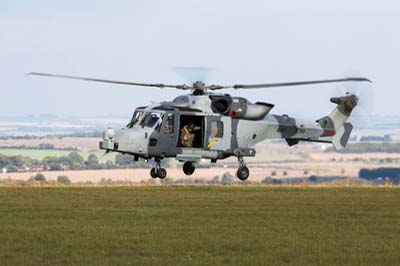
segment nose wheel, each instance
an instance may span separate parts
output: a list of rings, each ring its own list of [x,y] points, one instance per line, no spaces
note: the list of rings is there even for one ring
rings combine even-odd
[[[195,164],[192,162],[188,161],[184,163],[183,168],[183,172],[187,175],[192,175],[194,173],[195,169]]]
[[[167,176],[167,172],[166,169],[161,167],[161,163],[160,160],[157,160],[156,163],[156,167],[152,168],[150,172],[151,177],[154,178],[158,178],[163,179]]]
[[[238,178],[242,181],[244,181],[248,179],[250,172],[249,174],[249,170],[243,158],[244,157],[238,157],[239,165],[239,167],[236,174]]]

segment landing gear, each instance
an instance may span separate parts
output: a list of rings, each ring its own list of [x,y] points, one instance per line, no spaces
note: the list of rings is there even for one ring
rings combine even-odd
[[[167,173],[166,169],[162,168],[161,167],[158,171],[158,176],[160,179],[164,179],[167,175]]]
[[[156,160],[156,167],[151,169],[150,174],[152,178],[157,178],[164,179],[167,175],[167,171],[165,170],[167,169],[161,168],[161,164],[160,160]]]
[[[245,181],[249,176],[249,170],[247,166],[242,166],[238,168],[237,172],[237,176],[240,180]]]
[[[244,157],[239,156],[238,159],[239,163],[239,167],[237,171],[237,176],[240,180],[245,181],[249,176],[249,170],[243,158]]]
[[[187,175],[191,175],[193,174],[195,170],[195,166],[193,162],[188,161],[184,163],[183,168],[183,172]]]
[[[157,178],[158,176],[156,169],[157,168],[152,168],[150,172],[150,176],[153,178]]]

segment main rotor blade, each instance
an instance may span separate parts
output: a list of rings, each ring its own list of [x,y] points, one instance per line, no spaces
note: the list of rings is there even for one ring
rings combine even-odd
[[[352,81],[361,82],[372,82],[368,79],[363,77],[349,77],[351,78],[335,79],[324,80],[310,81],[290,82],[282,83],[278,83],[256,84],[250,84],[246,85],[240,84],[236,84],[236,85],[217,88],[216,89],[226,88],[241,89],[245,89],[266,88],[280,87],[291,86],[296,86],[307,85],[320,84],[327,83],[346,82]]]
[[[28,73],[28,75],[32,75],[50,77],[60,78],[73,79],[81,80],[98,82],[107,83],[118,84],[136,86],[154,87],[163,88],[174,88],[183,90],[187,90],[191,89],[191,87],[185,84],[181,85],[168,85],[160,83],[144,83],[132,82],[120,81],[101,79],[85,77],[71,76],[67,75],[53,74],[46,73],[30,72],[32,73]]]
[[[201,81],[205,83],[208,83],[210,75],[213,69],[212,68],[202,67],[190,67],[174,66],[172,68],[176,74],[183,78],[184,80],[190,84],[193,84],[198,81]]]

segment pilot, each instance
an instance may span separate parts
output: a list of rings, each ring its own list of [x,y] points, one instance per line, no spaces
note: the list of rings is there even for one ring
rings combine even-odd
[[[192,147],[195,136],[194,132],[195,128],[195,124],[191,123],[186,125],[181,129],[180,139],[182,146],[187,147]]]

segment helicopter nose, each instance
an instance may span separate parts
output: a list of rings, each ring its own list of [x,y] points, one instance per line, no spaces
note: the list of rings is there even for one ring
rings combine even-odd
[[[119,146],[118,139],[118,137],[114,129],[108,128],[103,131],[103,139],[99,144],[100,149],[102,149],[108,151],[118,150]]]

